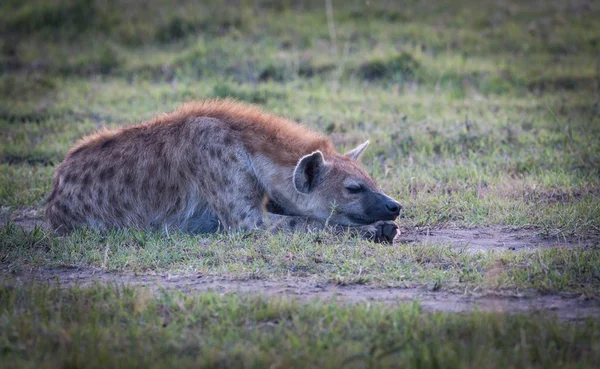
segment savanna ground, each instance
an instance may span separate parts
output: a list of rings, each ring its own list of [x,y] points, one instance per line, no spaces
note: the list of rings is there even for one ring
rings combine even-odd
[[[600,4],[586,1],[334,1],[328,14],[325,1],[144,1],[4,1],[0,2],[0,262],[0,367],[437,367],[597,367],[600,362],[600,61]],[[64,238],[53,235],[41,224],[42,210],[55,168],[75,140],[100,128],[132,124],[173,108],[185,100],[227,96],[255,103],[331,136],[341,151],[369,139],[372,143],[361,161],[386,192],[406,205],[399,222],[403,233],[398,244],[386,245],[324,234],[187,235],[123,231],[104,234],[82,230]]]

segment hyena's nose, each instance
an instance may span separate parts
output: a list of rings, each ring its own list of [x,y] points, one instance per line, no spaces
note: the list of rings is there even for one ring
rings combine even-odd
[[[397,216],[399,215],[402,208],[402,206],[398,203],[394,201],[392,201],[387,203],[386,202],[386,207],[390,214],[393,215]]]

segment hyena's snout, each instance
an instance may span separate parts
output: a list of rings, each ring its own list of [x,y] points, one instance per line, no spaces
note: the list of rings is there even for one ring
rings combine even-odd
[[[380,220],[395,220],[399,215],[402,209],[402,205],[393,199],[385,195],[380,193],[376,193],[370,207],[369,211],[370,215],[373,219]]]
[[[399,215],[402,209],[402,205],[396,201],[392,199],[385,204],[385,205],[387,212],[388,210],[389,215],[394,217],[394,219]]]

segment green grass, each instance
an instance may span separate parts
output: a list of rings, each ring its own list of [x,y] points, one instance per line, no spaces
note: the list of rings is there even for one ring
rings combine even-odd
[[[260,298],[206,293],[194,296],[175,292],[151,292],[147,290],[113,286],[104,286],[59,288],[37,284],[16,284],[0,286],[0,367],[23,368],[87,367],[92,368],[115,367],[243,368],[281,367],[292,368],[451,368],[462,367],[593,368],[600,360],[600,327],[597,319],[578,323],[559,321],[550,315],[540,314],[534,319],[525,315],[490,314],[477,312],[467,315],[423,312],[417,303],[391,307],[377,303],[346,306],[329,303],[302,305],[287,299],[264,300]]]
[[[399,223],[404,228],[504,225],[513,228],[526,227],[543,236],[597,237],[600,232],[600,68],[597,51],[600,44],[600,8],[597,2],[434,0],[386,1],[333,1],[335,45],[332,41],[324,1],[244,1],[225,7],[219,1],[155,0],[144,2],[65,0],[0,1],[0,219],[22,214],[41,214],[55,168],[75,141],[99,128],[133,124],[192,99],[230,97],[257,104],[330,136],[341,151],[371,139],[362,162],[384,190],[406,206]],[[369,367],[499,367],[597,367],[600,352],[597,319],[580,324],[561,322],[547,315],[462,314],[423,313],[417,304],[391,307],[374,303],[345,306],[320,302],[301,304],[286,300],[204,294],[196,296],[111,286],[65,288],[38,284],[19,285],[11,276],[0,276],[0,367]],[[26,232],[8,222],[0,228],[0,261],[7,272],[57,266],[95,267],[107,271],[197,273],[238,278],[302,278],[335,283],[424,288],[466,292],[532,291],[582,296],[596,301],[600,293],[600,253],[598,248],[472,253],[441,245],[415,243],[389,246],[324,234],[199,236],[122,231],[103,235],[83,230],[62,239],[39,228]]]
[[[55,236],[39,227],[28,233],[10,224],[0,230],[4,244],[0,249],[0,260],[14,271],[39,267],[82,267],[91,266],[107,271],[146,273],[151,272],[197,273],[204,275],[222,275],[234,278],[252,278],[275,279],[294,277],[340,284],[368,283],[372,285],[402,287],[443,288],[448,291],[487,291],[496,289],[533,290],[545,293],[563,293],[597,299],[600,294],[600,249],[549,249],[532,252],[519,252],[505,251],[474,253],[444,245],[426,245],[416,244],[390,245],[378,244],[350,238],[341,238],[326,234],[279,234],[275,235],[191,236],[176,233],[168,235],[138,231],[116,232],[105,234],[89,231],[79,231],[65,238]]]

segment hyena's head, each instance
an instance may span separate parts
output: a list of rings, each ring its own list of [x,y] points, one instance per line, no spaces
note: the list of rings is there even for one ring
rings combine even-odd
[[[333,223],[350,226],[368,224],[383,220],[395,220],[402,208],[398,202],[384,194],[378,187],[376,183],[360,165],[358,161],[360,155],[368,145],[368,141],[348,153],[325,158],[319,150],[300,158],[293,175],[295,189],[306,196],[311,215],[323,219],[328,219]]]

